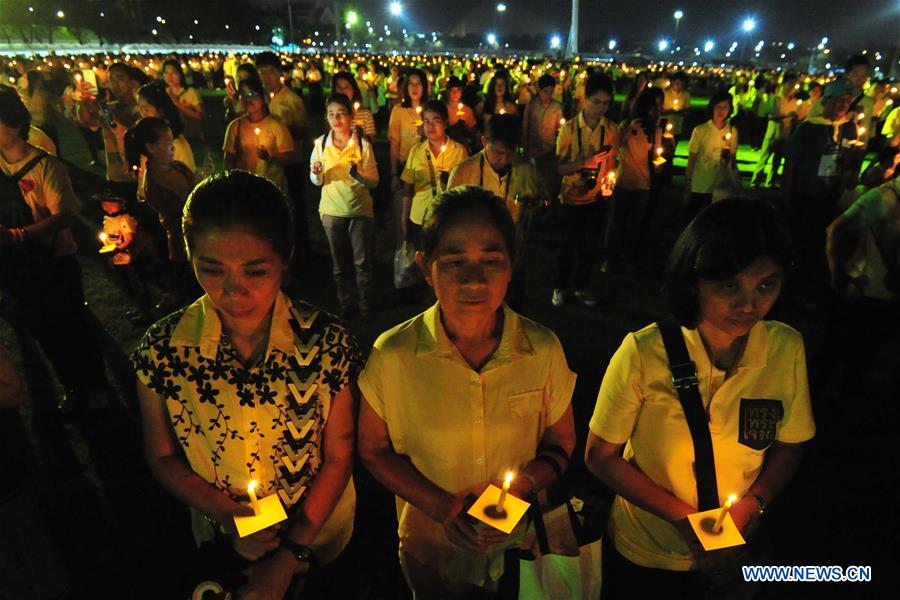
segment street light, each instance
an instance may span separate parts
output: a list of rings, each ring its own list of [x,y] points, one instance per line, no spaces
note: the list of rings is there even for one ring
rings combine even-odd
[[[550,43],[551,49],[558,49],[561,45],[561,39],[559,35],[553,35]]]
[[[398,17],[402,14],[403,10],[403,6],[399,1],[394,1],[389,4],[389,11],[392,16]]]
[[[746,18],[743,22],[742,27],[743,31],[749,33],[753,31],[756,27],[756,21],[752,18]]]
[[[354,10],[349,10],[346,15],[346,21],[348,25],[355,25],[358,21],[358,13]]]
[[[614,39],[610,39],[608,43],[608,48],[609,50],[613,50],[615,49],[617,45],[617,41]]]
[[[709,53],[715,46],[715,44],[713,40],[707,40],[704,45],[704,52]]]
[[[497,39],[495,34],[493,33],[489,33],[487,37],[488,44],[495,45],[497,44]]]
[[[506,4],[502,3],[498,3],[496,7],[497,12],[501,13],[505,12],[507,8]]]
[[[674,12],[673,16],[675,20],[675,38],[677,39],[680,20],[683,18],[684,14],[683,10],[679,9]]]
[[[669,41],[665,39],[663,39],[658,42],[658,49],[660,52],[664,52],[669,46]]]

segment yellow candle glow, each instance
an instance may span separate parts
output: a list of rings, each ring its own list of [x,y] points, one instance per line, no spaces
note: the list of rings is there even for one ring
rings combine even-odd
[[[664,151],[665,150],[661,147],[657,147],[656,153],[657,153],[658,158],[661,158]]]
[[[566,123],[566,119],[565,118],[561,118],[559,123],[560,125],[561,126],[565,124]]]
[[[446,150],[446,145],[444,144],[445,145],[441,145],[440,150],[441,154],[442,153]]]
[[[75,80],[79,83],[82,79],[82,75],[79,73],[78,72],[75,76]],[[14,81],[15,80],[11,77],[10,79]]]
[[[505,108],[501,108],[499,111],[499,114],[502,115],[506,114],[506,112]]]
[[[893,99],[888,99],[885,103],[886,106],[890,106],[894,103]]]
[[[98,237],[99,237],[99,239],[103,245],[107,245],[109,237],[105,232],[101,232]]]
[[[496,507],[498,511],[502,510],[506,499],[511,482],[513,478],[513,472],[508,471],[505,476],[499,499]]]
[[[359,110],[360,106],[360,103],[358,102],[354,102],[353,106],[354,112]]]
[[[254,515],[258,516],[261,512],[260,506],[256,495],[255,490],[258,485],[258,481],[252,480],[249,484],[247,490],[251,505]]]
[[[257,128],[254,129],[254,131],[256,138],[256,145],[259,146],[260,144],[259,138],[261,131],[261,129],[257,127]]]
[[[857,116],[857,120],[860,121],[862,121],[865,117],[865,113],[859,113]]]
[[[274,92],[270,92],[270,99],[273,99],[275,95]]]
[[[673,124],[671,123],[667,123],[666,127],[666,131],[667,133],[671,133],[673,129]]]
[[[421,106],[417,106],[416,108],[415,106],[415,112],[419,115],[421,114],[423,109],[422,108]]]
[[[679,101],[680,100],[676,99],[674,101],[674,107],[677,109],[679,105]]]
[[[729,510],[733,505],[737,498],[735,494],[731,494],[722,508],[715,523],[713,527],[713,533],[720,533],[723,522]]]
[[[862,127],[858,127],[857,130],[858,137],[862,137],[865,133],[866,132],[866,128],[861,126]]]

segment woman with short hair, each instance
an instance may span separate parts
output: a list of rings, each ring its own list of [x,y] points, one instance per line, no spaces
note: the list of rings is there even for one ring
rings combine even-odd
[[[503,303],[516,255],[516,228],[502,200],[484,189],[470,186],[453,189],[437,199],[421,233],[421,250],[415,256],[428,284],[434,288],[438,302],[428,310],[382,334],[375,343],[359,383],[363,398],[359,424],[359,452],[370,473],[397,496],[401,567],[416,598],[491,597],[503,571],[503,552],[521,544],[522,523],[509,536],[489,527],[475,527],[465,514],[471,497],[480,495],[491,482],[498,484],[506,471],[514,472],[509,494],[527,499],[557,480],[557,472],[565,471],[576,439],[570,403],[575,382],[558,339],[550,330],[515,313]]]
[[[806,442],[814,435],[803,340],[799,333],[781,322],[764,320],[777,299],[791,264],[792,251],[786,228],[773,208],[760,200],[730,199],[707,206],[681,233],[670,256],[663,285],[673,318],[627,335],[606,370],[590,424],[585,459],[588,469],[616,492],[604,552],[604,599],[655,597],[701,598],[719,586],[720,597],[739,597],[740,565],[722,554],[704,551],[687,520],[689,514],[721,507],[733,493],[737,499],[729,511],[734,524],[752,544],[760,517],[795,475]],[[761,556],[749,555],[743,564],[760,564]],[[696,407],[696,419],[687,415],[683,403]],[[684,395],[692,388],[696,397],[693,406]],[[709,443],[709,453],[694,452]]]
[[[316,566],[333,562],[348,544],[353,528],[355,493],[351,479],[355,409],[351,390],[362,361],[355,341],[343,325],[314,306],[288,298],[281,290],[294,250],[294,225],[287,197],[268,180],[243,171],[231,171],[210,176],[193,191],[184,210],[184,240],[204,297],[151,326],[132,358],[137,375],[145,451],[151,472],[164,488],[189,507],[196,544],[221,557],[216,563],[222,583],[236,587],[241,598],[281,598],[306,575],[316,576]],[[248,509],[248,487],[253,481],[258,498],[275,495],[286,509],[290,520],[241,538],[232,518]],[[340,585],[340,578],[329,577],[327,568],[318,574],[318,585]]]

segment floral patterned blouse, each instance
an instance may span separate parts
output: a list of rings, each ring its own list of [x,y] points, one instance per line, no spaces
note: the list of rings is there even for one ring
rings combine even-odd
[[[218,315],[208,295],[150,327],[132,358],[139,381],[164,399],[173,430],[192,469],[208,482],[238,501],[245,501],[248,482],[256,479],[260,498],[277,492],[286,508],[300,502],[320,466],[322,436],[333,396],[356,379],[363,362],[355,339],[338,320],[306,303],[292,301],[280,293],[275,303],[266,355],[250,368],[244,366],[223,330]],[[351,482],[320,536],[336,528],[347,540],[351,531],[355,497]]]

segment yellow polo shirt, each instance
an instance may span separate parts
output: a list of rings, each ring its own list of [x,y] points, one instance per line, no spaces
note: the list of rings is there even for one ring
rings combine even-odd
[[[420,141],[421,132],[420,128],[422,121],[421,114],[417,113],[414,108],[397,105],[392,110],[390,114],[388,133],[388,139],[391,141],[398,141],[400,150],[400,160],[405,161],[414,145]]]
[[[309,127],[309,121],[305,105],[301,97],[290,88],[286,86],[282,86],[274,96],[268,95],[268,104],[270,112],[281,120],[289,128],[289,132],[292,127],[301,129]],[[302,140],[294,139],[295,145]]]
[[[395,452],[408,458],[423,476],[446,491],[464,498],[468,494],[480,495],[489,483],[498,481],[506,470],[519,468],[532,460],[546,428],[558,422],[569,406],[577,377],[569,370],[561,344],[553,332],[503,306],[504,322],[501,342],[488,363],[478,373],[472,369],[446,335],[437,305],[382,334],[376,341],[358,383],[367,403],[385,421]],[[414,558],[438,569],[443,580],[483,585],[488,579],[497,580],[502,572],[504,543],[487,554],[473,553],[449,542],[441,524],[430,519],[425,513],[397,497],[400,547]]]
[[[774,441],[797,444],[811,439],[815,432],[810,402],[804,345],[800,333],[777,321],[761,321],[752,328],[743,354],[732,377],[712,365],[697,329],[682,329],[690,357],[696,365],[702,402],[708,410],[720,503],[724,504],[729,494],[744,496],[761,471],[767,447]],[[662,339],[656,323],[627,336],[611,360],[600,389],[594,413],[589,425],[591,432],[612,444],[625,443],[624,457],[656,483],[693,507],[698,505],[692,439],[681,405],[674,388]],[[682,536],[671,523],[616,496],[610,518],[610,530],[617,550],[630,561],[642,566],[677,571],[696,569],[695,562]]]
[[[562,179],[561,197],[564,203],[574,205],[592,203],[600,198],[601,188],[599,180],[616,167],[615,158],[619,143],[619,130],[616,124],[603,117],[593,129],[588,126],[581,111],[576,118],[565,123],[560,130],[556,143],[556,158],[571,161],[578,160],[595,155],[604,144],[611,147],[610,156],[601,163],[598,178],[598,183],[591,191],[580,185],[583,177],[577,172]]]
[[[430,150],[428,141],[424,140],[417,144],[411,149],[401,176],[401,180],[414,186],[414,194],[410,214],[410,220],[419,225],[423,224],[426,212],[436,196],[443,192],[447,188],[442,184],[441,173],[449,174],[452,169],[467,158],[468,154],[465,147],[455,140],[447,138],[444,150],[435,156]],[[429,167],[428,155],[432,159]]]
[[[353,143],[340,150],[332,142],[331,133],[316,139],[310,158],[310,179],[314,185],[322,186],[319,214],[340,217],[373,217],[373,199],[368,189],[350,176],[349,170],[352,163],[356,163],[360,175],[367,180],[377,183],[379,179],[375,157],[371,144],[366,137],[354,134],[350,137]],[[312,164],[318,161],[322,162],[323,172],[317,175],[312,171]]]
[[[504,200],[515,222],[518,222],[523,208],[516,198],[524,199],[528,198],[543,199],[546,194],[536,167],[530,162],[517,155],[513,159],[511,168],[503,177],[494,171],[482,150],[462,162],[451,171],[448,188],[464,185],[475,185],[485,188]]]
[[[270,160],[260,160],[257,155],[257,144],[265,148],[270,154],[289,152],[295,148],[289,130],[279,118],[270,114],[257,123],[250,122],[246,114],[231,121],[227,127],[224,140],[223,149],[226,154],[234,154],[238,156],[237,168],[244,169],[265,177],[277,185],[282,191],[287,192],[287,183],[283,167]],[[256,128],[260,130],[259,136],[255,132]]]

